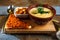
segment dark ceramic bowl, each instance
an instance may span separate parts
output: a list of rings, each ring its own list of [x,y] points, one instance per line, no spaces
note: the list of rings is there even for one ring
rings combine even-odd
[[[35,5],[30,5],[28,8],[29,17],[30,17],[32,21],[36,22],[37,24],[41,24],[42,25],[47,23],[53,18],[56,13],[56,10],[51,6],[47,4],[33,4]],[[45,7],[51,10],[53,14],[51,17],[47,18],[39,18],[34,16],[29,13],[30,9],[37,7],[40,6]]]

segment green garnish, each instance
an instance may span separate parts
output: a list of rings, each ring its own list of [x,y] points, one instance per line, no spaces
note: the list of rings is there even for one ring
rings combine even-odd
[[[41,13],[43,10],[43,8],[39,7],[38,8],[38,13]]]
[[[40,14],[46,13],[50,13],[48,11],[44,11],[44,10],[42,7],[38,7],[38,13],[42,13]]]

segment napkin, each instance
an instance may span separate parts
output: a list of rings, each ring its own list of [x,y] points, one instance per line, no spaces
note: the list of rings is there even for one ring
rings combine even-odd
[[[4,34],[0,33],[0,40],[20,40],[18,38],[12,35]]]

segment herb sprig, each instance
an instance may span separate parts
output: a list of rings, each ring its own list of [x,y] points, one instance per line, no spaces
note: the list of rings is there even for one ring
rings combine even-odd
[[[41,7],[36,8],[38,9],[38,13],[44,14],[45,13],[49,13],[49,11],[43,11],[45,10]]]

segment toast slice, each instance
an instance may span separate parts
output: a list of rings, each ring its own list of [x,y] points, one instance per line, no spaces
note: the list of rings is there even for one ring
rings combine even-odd
[[[5,29],[30,29],[31,27],[29,24],[24,22],[18,18],[13,15],[15,14],[10,14],[7,21],[6,20]]]

